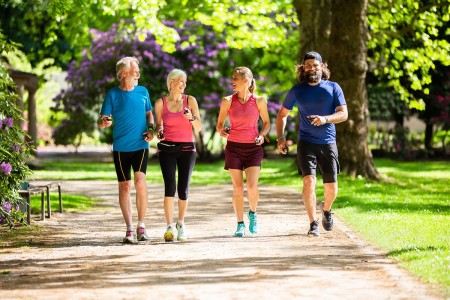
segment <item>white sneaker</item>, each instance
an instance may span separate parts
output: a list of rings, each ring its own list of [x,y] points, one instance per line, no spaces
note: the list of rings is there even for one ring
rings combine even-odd
[[[187,240],[187,235],[185,231],[185,225],[177,222],[176,227],[178,232],[177,236],[177,240],[183,242]]]
[[[137,242],[136,231],[134,230],[128,230],[127,229],[125,238],[123,239],[123,243],[136,244]]]

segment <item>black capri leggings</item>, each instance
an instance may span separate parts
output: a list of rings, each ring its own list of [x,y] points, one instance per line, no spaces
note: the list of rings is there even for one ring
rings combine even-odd
[[[179,200],[188,200],[188,194],[189,186],[191,175],[195,164],[196,158],[196,152],[192,151],[182,151],[175,153],[169,153],[161,151],[159,154],[159,159],[165,187],[165,197],[175,197],[175,192],[177,189],[178,195]],[[178,166],[178,185],[177,187],[175,175]]]

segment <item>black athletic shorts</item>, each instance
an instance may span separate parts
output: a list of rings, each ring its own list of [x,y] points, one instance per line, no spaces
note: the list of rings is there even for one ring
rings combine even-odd
[[[302,176],[311,175],[316,176],[316,170],[318,165],[322,175],[324,184],[325,183],[337,182],[337,175],[340,171],[340,167],[338,159],[338,151],[336,143],[330,144],[316,144],[307,142],[303,140],[300,140],[297,146],[298,171]]]
[[[117,176],[119,182],[127,181],[131,180],[131,166],[134,172],[141,172],[146,174],[147,165],[149,152],[148,149],[143,149],[137,151],[129,152],[125,152],[113,151],[114,162]]]

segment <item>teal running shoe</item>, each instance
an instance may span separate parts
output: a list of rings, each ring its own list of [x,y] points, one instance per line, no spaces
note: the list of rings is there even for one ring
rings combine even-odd
[[[259,233],[258,232],[258,225],[257,218],[257,214],[255,211],[254,213],[249,210],[248,214],[249,222],[250,222],[249,227],[249,231],[253,234]]]
[[[187,240],[187,234],[185,230],[185,225],[177,222],[176,227],[176,228],[178,232],[177,236],[177,240],[183,242]]]
[[[245,234],[245,224],[243,223],[238,223],[236,232],[235,232],[234,236],[237,237],[243,237]]]

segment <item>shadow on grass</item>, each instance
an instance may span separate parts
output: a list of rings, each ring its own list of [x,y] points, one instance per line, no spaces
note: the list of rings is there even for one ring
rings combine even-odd
[[[447,248],[443,247],[439,247],[430,246],[426,247],[412,247],[404,248],[396,250],[391,251],[386,254],[389,256],[399,256],[406,253],[415,252],[427,252],[440,251],[447,250]]]

